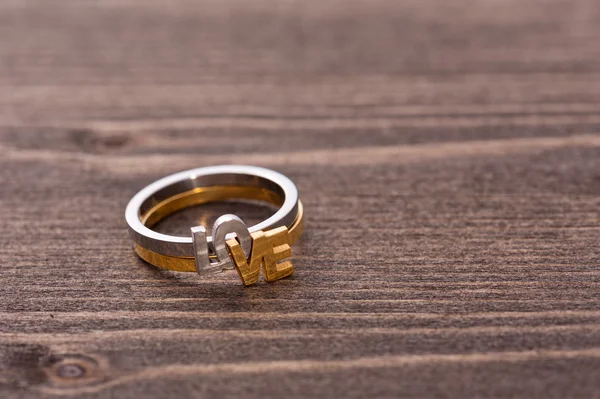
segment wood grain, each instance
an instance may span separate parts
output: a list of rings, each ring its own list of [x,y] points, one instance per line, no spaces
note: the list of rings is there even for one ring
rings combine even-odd
[[[400,1],[388,0],[254,1],[114,0],[101,2],[77,1],[7,0],[0,2],[0,394],[9,398],[148,398],[453,397],[600,398],[600,2],[590,0]],[[243,288],[234,273],[203,280],[194,275],[156,270],[137,259],[130,245],[123,215],[126,203],[136,191],[159,177],[187,168],[231,162],[270,166],[296,181],[305,207],[306,233],[293,250],[294,276],[275,283]],[[232,207],[247,221],[260,220],[269,209],[236,203],[208,206],[185,212],[159,226],[162,231],[184,231],[190,223],[210,220]]]

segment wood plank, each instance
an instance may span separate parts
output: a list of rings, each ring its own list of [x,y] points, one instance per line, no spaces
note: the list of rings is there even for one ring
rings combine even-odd
[[[146,0],[80,1],[6,0],[0,6],[0,396],[36,398],[299,397],[524,397],[531,398],[600,397],[600,4],[588,0],[417,1],[370,0],[280,1],[207,0],[203,2]],[[294,252],[295,276],[275,283],[244,288],[232,272],[206,279],[156,269],[137,259],[130,245],[123,215],[128,200],[143,186],[173,171],[220,163],[249,163],[277,169],[297,182],[306,211],[306,232]],[[190,224],[211,220],[232,209],[248,222],[262,220],[270,209],[241,203],[225,203],[184,211],[157,227],[163,232],[184,233]]]

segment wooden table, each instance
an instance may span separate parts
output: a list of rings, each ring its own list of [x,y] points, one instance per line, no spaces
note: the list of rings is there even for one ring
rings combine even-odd
[[[201,398],[540,397],[600,398],[600,3],[592,0],[419,1],[369,0],[280,1],[276,0],[169,1],[149,0],[89,1],[3,0],[0,5],[0,396],[11,398]],[[297,183],[306,209],[306,234],[294,250],[295,276],[282,281],[244,289],[235,275],[226,274],[210,279],[158,270],[141,262],[132,251],[123,216],[127,200],[146,184],[175,171],[222,163],[257,164],[282,171]],[[159,227],[164,231],[185,232],[189,225],[231,210],[231,203],[185,212]],[[236,203],[235,211],[251,222],[269,213],[269,209]]]

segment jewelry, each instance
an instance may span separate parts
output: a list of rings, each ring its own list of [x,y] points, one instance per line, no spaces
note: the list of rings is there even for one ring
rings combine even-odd
[[[193,169],[168,176],[149,185],[133,197],[127,206],[125,215],[136,252],[146,262],[165,269],[188,272],[196,271],[201,276],[233,268],[237,270],[244,284],[249,285],[257,282],[261,264],[266,281],[274,281],[293,274],[293,267],[290,261],[280,262],[291,256],[290,246],[297,241],[303,230],[303,207],[298,198],[298,192],[292,181],[278,172],[254,166],[225,165]],[[276,213],[261,223],[248,227],[237,216],[228,214],[218,218],[213,227],[213,237],[207,237],[204,226],[191,227],[191,237],[172,236],[152,231],[151,227],[174,212],[199,204],[234,198],[239,198],[265,201],[280,207]]]

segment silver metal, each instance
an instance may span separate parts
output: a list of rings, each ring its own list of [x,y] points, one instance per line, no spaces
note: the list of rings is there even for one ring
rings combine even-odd
[[[273,192],[281,198],[283,203],[280,209],[274,214],[262,222],[248,228],[249,233],[264,230],[268,230],[282,226],[291,227],[296,217],[298,209],[298,192],[296,187],[290,179],[275,171],[259,167],[239,165],[221,165],[194,169],[177,173],[159,180],[143,189],[133,197],[127,206],[125,215],[133,241],[147,250],[163,255],[179,257],[196,257],[192,237],[171,236],[154,231],[142,224],[139,217],[160,202],[173,196],[199,187],[224,186],[243,186],[263,188]],[[215,249],[212,244],[212,237],[206,237],[209,253],[214,253]],[[236,234],[227,234],[226,239],[234,238]]]
[[[223,269],[233,269],[234,266],[229,254],[226,243],[227,236],[234,232],[238,241],[246,258],[249,258],[252,247],[252,240],[247,226],[237,215],[227,214],[220,217],[215,221],[212,232],[213,232],[213,245],[216,256],[223,264]]]
[[[213,244],[217,260],[213,262],[209,257],[208,243],[206,239],[206,229],[202,226],[191,227],[195,255],[196,271],[200,276],[235,268],[229,254],[226,244],[226,238],[228,234],[235,233],[236,237],[239,242],[245,257],[249,258],[252,247],[252,239],[245,223],[238,217],[234,215],[229,214],[221,216],[217,219],[213,227]]]
[[[203,275],[223,271],[221,269],[212,264],[209,258],[209,252],[206,234],[206,229],[202,226],[196,226],[191,228],[195,258],[196,270],[199,275]]]

